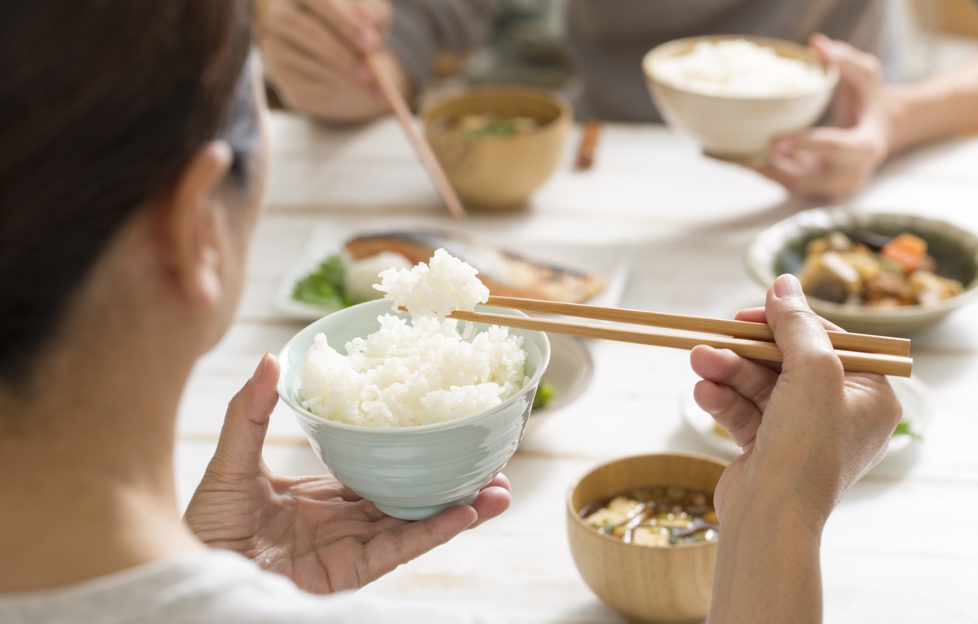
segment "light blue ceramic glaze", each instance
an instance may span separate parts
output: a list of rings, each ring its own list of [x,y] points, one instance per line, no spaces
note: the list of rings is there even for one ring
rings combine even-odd
[[[497,475],[516,450],[529,415],[534,394],[550,358],[550,345],[545,333],[511,328],[512,333],[523,336],[528,380],[519,393],[491,410],[453,421],[405,428],[381,428],[353,426],[320,418],[304,408],[298,395],[299,375],[305,355],[317,333],[324,332],[331,347],[343,353],[346,342],[355,337],[365,336],[379,329],[378,315],[391,312],[390,302],[380,300],[364,303],[333,313],[304,328],[286,344],[279,356],[282,370],[278,385],[278,394],[294,411],[315,452],[331,472],[345,485],[389,515],[410,520],[429,517],[453,505],[470,503],[481,489]],[[525,316],[520,311],[481,306],[478,311]],[[485,325],[475,324],[476,330],[485,330]]]

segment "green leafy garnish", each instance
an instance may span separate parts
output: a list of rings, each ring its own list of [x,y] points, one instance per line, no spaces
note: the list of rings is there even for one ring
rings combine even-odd
[[[910,421],[902,419],[896,427],[892,435],[894,437],[901,435],[907,435],[917,440],[923,440],[922,436],[911,429]]]
[[[335,308],[342,308],[354,304],[345,292],[344,281],[345,271],[342,259],[338,253],[330,256],[325,260],[313,271],[295,283],[291,294],[294,300],[319,306]]]
[[[553,401],[555,394],[555,389],[553,385],[545,381],[541,381],[538,387],[532,403],[532,409],[539,409],[549,404]]]
[[[505,118],[490,118],[483,127],[477,129],[465,130],[466,134],[473,136],[510,136],[516,133],[516,124],[513,119]]]

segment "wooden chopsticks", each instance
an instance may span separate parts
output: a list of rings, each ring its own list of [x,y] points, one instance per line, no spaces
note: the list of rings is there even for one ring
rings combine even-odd
[[[672,348],[689,349],[700,344],[729,349],[747,358],[780,362],[782,357],[767,324],[658,313],[529,299],[491,296],[487,304],[531,312],[590,318],[599,320],[653,326],[660,329],[624,329],[602,324],[592,324],[476,312],[455,312],[449,317],[462,320],[508,326],[518,328]],[[913,362],[909,355],[910,341],[905,339],[830,331],[828,335],[845,370],[910,377]]]
[[[769,326],[763,323],[759,323],[614,308],[542,300],[491,296],[487,304],[499,307],[518,309],[529,312],[564,315],[616,322],[637,324],[684,330],[721,334],[733,337],[744,338],[773,342],[774,338]],[[863,334],[828,331],[833,347],[838,349],[903,356],[908,356],[910,351],[910,340],[906,339]]]
[[[457,218],[464,218],[466,214],[461,202],[447,178],[437,159],[427,142],[414,125],[413,117],[405,101],[396,85],[379,61],[375,53],[366,54],[365,62],[405,133],[408,139],[429,175],[437,190],[452,215]]]

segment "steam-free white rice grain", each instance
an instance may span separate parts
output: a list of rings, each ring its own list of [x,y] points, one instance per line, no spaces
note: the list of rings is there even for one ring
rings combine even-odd
[[[414,426],[456,419],[491,408],[515,394],[525,382],[523,338],[509,334],[506,328],[493,326],[482,332],[475,332],[467,324],[460,335],[458,321],[443,317],[457,309],[471,309],[488,298],[488,289],[477,279],[475,269],[439,249],[428,265],[421,264],[409,270],[397,269],[382,272],[380,288],[395,306],[406,306],[412,314],[411,323],[391,314],[379,316],[380,330],[367,336],[347,343],[345,356],[330,348],[323,334],[317,335],[301,370],[299,392],[306,407],[316,415],[348,424],[381,427]]]

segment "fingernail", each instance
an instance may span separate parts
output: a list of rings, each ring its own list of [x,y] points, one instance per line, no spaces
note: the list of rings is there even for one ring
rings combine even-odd
[[[263,355],[251,378],[255,380],[259,379],[263,374],[267,366],[267,363],[269,359],[269,352],[266,351]]]
[[[773,285],[773,290],[775,295],[780,298],[797,297],[803,297],[804,295],[800,283],[794,275],[790,274],[784,274],[777,278]]]

